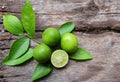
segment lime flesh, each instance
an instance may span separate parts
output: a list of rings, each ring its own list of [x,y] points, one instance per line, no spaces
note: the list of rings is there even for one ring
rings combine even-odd
[[[53,52],[51,58],[51,62],[53,66],[57,68],[61,68],[67,65],[69,58],[67,53],[63,50],[57,50]]]

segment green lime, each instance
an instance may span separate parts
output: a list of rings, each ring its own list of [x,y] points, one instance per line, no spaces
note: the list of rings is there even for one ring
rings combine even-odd
[[[42,45],[38,45],[37,48],[36,46],[33,52],[33,56],[35,60],[41,63],[45,63],[46,62],[50,59],[52,52],[50,48],[46,45],[44,44],[40,44]]]
[[[74,34],[70,33],[65,33],[67,34],[62,35],[61,40],[61,48],[67,52],[70,53],[70,54],[75,52],[78,48],[78,40],[76,36]]]
[[[58,44],[60,40],[60,33],[59,32],[56,28],[50,27],[46,29],[45,30],[42,34],[42,38],[43,42],[49,46],[54,46]]]
[[[51,58],[51,62],[53,66],[57,68],[61,68],[67,65],[69,58],[67,53],[63,50],[57,50],[53,52]]]

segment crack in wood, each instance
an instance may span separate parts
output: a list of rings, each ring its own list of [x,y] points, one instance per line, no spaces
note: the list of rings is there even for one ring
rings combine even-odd
[[[0,46],[0,50],[7,50],[11,48],[1,48]]]
[[[74,29],[73,33],[74,32],[78,32],[90,34],[99,34],[107,32],[111,32],[120,33],[120,30],[118,30],[112,29],[108,27],[104,29],[98,29],[92,28],[94,29],[90,28],[92,29],[87,28],[89,29]],[[42,32],[45,30],[36,30],[36,32],[39,32],[37,33]],[[75,28],[77,28],[76,26]]]
[[[4,78],[4,75],[0,75],[0,78]]]
[[[8,78],[15,77],[26,76],[28,74],[18,74],[14,75],[8,75],[10,76],[6,75],[0,75],[0,78]]]

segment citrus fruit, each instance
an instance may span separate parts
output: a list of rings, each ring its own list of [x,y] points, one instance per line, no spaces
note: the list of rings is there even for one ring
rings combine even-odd
[[[37,48],[36,46],[33,52],[33,58],[38,61],[38,62],[43,63],[47,62],[50,58],[52,53],[50,48],[46,45],[44,44],[40,44],[42,45],[38,45]]]
[[[67,52],[70,53],[74,53],[78,48],[78,40],[76,36],[74,34],[70,33],[65,33],[67,34],[62,35],[61,40],[61,48]]]
[[[67,53],[63,50],[57,50],[53,52],[51,56],[51,62],[53,66],[57,68],[61,68],[67,65],[69,58]]]
[[[42,38],[43,42],[49,46],[54,46],[58,44],[60,40],[60,33],[59,32],[56,28],[50,27],[46,29],[45,30],[42,34]]]

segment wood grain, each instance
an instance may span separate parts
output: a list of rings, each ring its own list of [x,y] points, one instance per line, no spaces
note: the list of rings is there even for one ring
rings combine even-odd
[[[81,47],[85,49],[91,53],[94,57],[94,59],[89,61],[83,62],[70,60],[68,65],[63,69],[54,69],[52,73],[46,77],[37,81],[38,82],[81,82],[79,81],[84,82],[119,82],[120,74],[119,75],[120,64],[120,60],[119,62],[120,57],[119,52],[120,48],[119,43],[120,45],[120,34],[118,33],[111,32],[100,34],[86,34],[78,32],[73,32],[75,33],[79,40],[79,47]],[[31,78],[34,68],[35,67],[37,63],[34,59],[31,60],[19,66],[12,67],[3,65],[1,63],[0,68],[0,74],[2,78],[1,79],[0,77],[1,81],[12,82],[31,82]],[[6,49],[4,50],[0,50],[0,62],[2,62],[2,61],[7,54],[9,50],[10,49]]]
[[[43,29],[48,27],[49,26],[55,26],[57,27],[67,21],[71,21],[75,22],[76,26],[76,30],[85,30],[102,29],[108,29],[119,30],[120,16],[120,0],[85,0],[50,0],[35,0],[37,1],[31,0],[32,4],[37,16],[36,15],[37,25],[37,29],[39,30],[43,30]],[[3,0],[2,2],[1,0],[0,8],[1,8],[0,10],[4,12],[5,13],[10,13],[14,14],[18,16],[18,15],[20,16],[21,9],[23,4],[24,4],[25,0]],[[3,4],[4,4],[4,8],[2,9]]]
[[[94,56],[94,59],[89,61],[83,62],[81,62],[70,60],[69,63],[66,68],[62,69],[54,69],[52,73],[48,76],[44,78],[37,81],[38,82],[119,82],[120,80],[120,57],[119,53],[120,47],[120,33],[119,35],[120,29],[120,0],[31,0],[31,2],[35,11],[36,17],[36,38],[41,40],[41,34],[44,29],[50,26],[56,27],[57,28],[62,24],[65,22],[69,21],[73,21],[76,25],[75,29],[73,33],[78,37],[79,43],[79,47],[85,48],[87,50]],[[0,82],[31,82],[31,78],[33,71],[34,67],[38,63],[32,59],[22,65],[15,67],[13,67],[2,65],[2,61],[9,51],[9,49],[14,40],[18,38],[18,36],[15,36],[9,33],[4,29],[3,24],[2,15],[7,13],[10,14],[16,15],[20,20],[21,16],[21,10],[26,0],[0,0]],[[32,41],[31,43],[31,47],[35,47],[37,45],[36,43]]]

